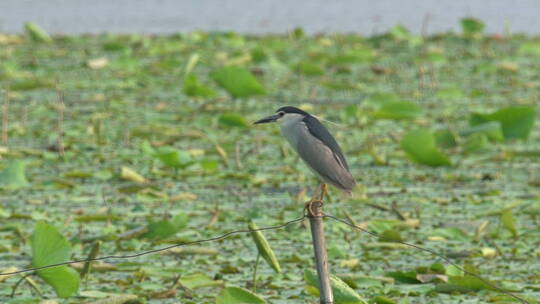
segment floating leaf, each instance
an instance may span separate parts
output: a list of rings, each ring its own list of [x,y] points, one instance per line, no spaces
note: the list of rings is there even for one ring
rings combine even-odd
[[[121,178],[127,180],[137,183],[145,183],[146,181],[146,179],[141,175],[134,170],[128,167],[125,167],[125,166],[121,168]]]
[[[53,88],[55,87],[55,83],[51,80],[49,79],[33,78],[31,79],[25,79],[16,81],[11,84],[10,89],[16,91],[26,91],[44,88]]]
[[[479,38],[484,30],[485,24],[481,21],[475,18],[463,18],[460,22],[464,36],[470,38]]]
[[[330,274],[330,281],[334,297],[334,304],[367,304],[367,302],[359,295],[348,285],[338,277]],[[319,296],[319,282],[318,277],[315,271],[308,269],[304,270],[304,278],[307,284],[308,288],[308,292],[313,295]]]
[[[157,158],[165,164],[166,166],[174,168],[181,169],[186,168],[194,163],[191,159],[189,152],[185,151],[180,151],[175,149],[171,147],[161,147],[157,152],[152,155]]]
[[[482,256],[486,258],[493,258],[497,256],[497,250],[493,248],[485,247],[481,249]]]
[[[465,96],[462,90],[458,87],[446,87],[448,88],[443,88],[438,90],[435,96],[441,99],[460,99],[464,97]]]
[[[26,178],[25,171],[25,162],[21,160],[13,160],[9,165],[0,172],[0,186],[4,186],[14,188],[27,187],[29,184]]]
[[[400,97],[398,95],[391,93],[375,93],[373,94],[372,94],[364,101],[366,104],[381,105],[388,103],[395,103],[400,101]]]
[[[477,291],[485,289],[493,289],[487,283],[480,279],[476,277],[472,276],[449,276],[449,280],[448,283],[437,284],[435,287],[435,291],[443,293],[453,293],[457,292],[461,293],[465,293],[473,291]]]
[[[289,32],[289,34],[292,38],[296,39],[300,39],[305,37],[305,33],[303,29],[300,27],[295,27],[292,32]]]
[[[418,280],[416,271],[399,271],[395,272],[390,272],[385,275],[396,280],[396,282],[407,284],[418,284],[422,283]]]
[[[137,300],[140,298],[136,295],[132,294],[119,294],[105,293],[97,291],[89,291],[85,294],[92,296],[96,298],[104,298],[96,301],[88,302],[85,301],[86,304],[117,304],[138,303],[142,303],[142,300]]]
[[[215,91],[210,88],[205,86],[198,82],[198,80],[196,76],[192,74],[188,75],[187,75],[184,81],[184,85],[182,91],[185,95],[193,97],[200,97],[207,98],[215,96]]]
[[[251,57],[254,63],[259,63],[267,61],[268,57],[267,53],[266,52],[263,48],[259,47],[257,47],[251,51]]]
[[[447,62],[447,59],[443,48],[430,46],[427,50],[425,54],[420,58],[424,59],[424,57],[428,61],[432,63],[437,63],[442,64]]]
[[[51,37],[41,28],[37,25],[33,23],[30,22],[26,22],[24,26],[27,34],[33,41],[38,42],[44,42],[49,43],[53,41]]]
[[[405,26],[401,25],[397,25],[390,29],[390,33],[395,40],[400,41],[407,41],[410,47],[414,47],[422,44],[423,42],[423,38],[419,36],[412,35],[408,29]]]
[[[498,62],[496,66],[498,71],[502,73],[515,73],[519,71],[519,64],[515,62],[505,60],[505,61]]]
[[[536,56],[540,56],[540,43],[531,41],[527,41],[527,42],[522,43],[519,48],[518,53],[525,56],[529,55]]]
[[[170,220],[151,221],[148,225],[147,228],[148,231],[142,236],[150,239],[164,239],[169,237],[175,234],[181,230],[186,227],[189,220],[189,216],[184,213],[180,213]]]
[[[434,136],[429,132],[425,130],[414,130],[405,134],[401,141],[401,146],[408,156],[415,162],[431,166],[450,166],[451,163],[448,157],[437,149]]]
[[[430,233],[431,235],[443,237],[450,240],[468,241],[470,238],[463,230],[456,227],[446,227],[444,228],[439,228],[435,229]]]
[[[267,302],[257,295],[252,293],[245,289],[237,287],[228,287],[224,288],[216,298],[216,304],[263,304]]]
[[[399,303],[389,298],[382,296],[374,296],[370,301],[370,303],[381,304],[396,304]]]
[[[69,171],[63,174],[64,177],[67,178],[82,178],[80,179],[90,178],[94,176],[95,175],[91,172],[87,171],[76,170],[72,170],[74,171]]]
[[[97,214],[90,214],[80,215],[75,218],[76,221],[86,223],[96,221],[110,221],[117,220],[121,217],[107,213],[99,213]]]
[[[219,286],[223,285],[223,281],[211,279],[208,275],[201,273],[195,273],[197,274],[187,275],[182,275],[179,281],[183,284],[182,285],[190,289],[194,289],[206,287]]]
[[[408,40],[411,36],[411,34],[409,30],[403,25],[400,24],[395,26],[390,29],[390,32],[394,39],[399,40]]]
[[[449,130],[439,130],[434,133],[435,139],[437,146],[444,148],[452,148],[456,146],[457,142],[455,137],[453,133]]]
[[[110,40],[112,41],[108,41],[103,44],[103,49],[106,51],[125,51],[129,49],[129,47],[124,41],[116,40]]]
[[[103,68],[107,66],[109,62],[107,57],[104,56],[102,57],[97,58],[87,61],[87,66],[92,69],[99,69]]]
[[[215,172],[219,167],[219,163],[217,160],[211,159],[204,159],[200,161],[199,160],[199,165],[206,171],[211,172]]]
[[[249,125],[245,118],[241,115],[237,113],[227,113],[220,115],[218,120],[219,124],[230,127],[238,127],[245,128],[249,126]]]
[[[384,231],[383,232],[380,237],[380,240],[384,242],[399,242],[403,241],[403,239],[400,234],[398,230],[389,229]]]
[[[505,209],[501,214],[500,219],[505,229],[506,228],[515,238],[517,235],[517,230],[515,224],[515,220],[512,213],[512,209]]]
[[[265,260],[277,273],[281,272],[281,268],[278,260],[270,246],[268,242],[264,236],[261,231],[255,231],[250,233],[257,247],[259,253]],[[258,229],[255,223],[251,221],[248,226],[250,230],[254,230]]]
[[[68,240],[58,232],[55,227],[44,222],[40,221],[36,225],[34,232],[31,237],[32,257],[32,267],[40,267],[68,261],[71,254],[71,246]],[[59,297],[66,298],[72,295],[78,290],[80,279],[78,272],[67,266],[60,266],[52,268],[40,270],[36,272],[46,283],[52,286]]]
[[[398,102],[391,102],[383,104],[382,107],[373,115],[377,118],[390,119],[411,119],[417,117],[423,113],[421,107],[414,103],[406,101],[400,101]]]
[[[295,70],[305,75],[312,76],[324,75],[324,68],[319,64],[311,62],[304,61],[299,63],[295,66]]]
[[[462,136],[468,136],[472,134],[480,133],[486,135],[488,139],[498,142],[504,140],[504,136],[501,123],[498,121],[491,121],[484,123],[478,124],[468,128],[462,132]]]
[[[448,282],[448,276],[441,274],[417,274],[416,277],[419,281],[425,284],[426,283],[433,283]]]
[[[517,106],[513,107],[507,107],[490,114],[473,113],[469,121],[471,126],[475,126],[489,122],[498,121],[501,125],[505,140],[506,139],[513,139],[517,138],[524,139],[528,138],[533,126],[535,117],[534,108],[526,106]]]
[[[210,74],[211,78],[219,84],[219,85],[233,96],[237,98],[254,96],[259,95],[264,95],[266,92],[264,88],[252,74],[246,69],[239,67],[229,66],[231,67],[223,67],[215,70]]]
[[[487,150],[490,146],[490,144],[486,135],[487,134],[481,133],[475,133],[473,134],[467,138],[463,146],[463,149],[465,153],[472,153],[483,152]]]
[[[358,48],[354,50],[344,52],[343,54],[337,55],[333,57],[329,58],[329,64],[337,65],[350,64],[369,62],[373,60],[376,55],[375,51],[369,48],[366,47],[362,48]]]

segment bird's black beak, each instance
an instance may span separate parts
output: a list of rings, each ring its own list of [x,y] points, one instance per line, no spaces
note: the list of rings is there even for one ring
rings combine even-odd
[[[267,123],[275,122],[280,116],[277,114],[276,114],[264,118],[254,122],[254,124],[258,124]]]

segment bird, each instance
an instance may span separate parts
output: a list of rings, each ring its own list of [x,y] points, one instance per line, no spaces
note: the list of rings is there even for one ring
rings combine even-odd
[[[325,126],[314,116],[294,106],[285,106],[278,109],[274,114],[253,122],[256,124],[279,122],[282,135],[283,135],[300,157],[319,178],[322,183],[318,188],[321,192],[319,200],[322,200],[326,192],[326,184],[330,184],[339,189],[350,194],[357,183],[351,173],[345,157],[338,143]]]

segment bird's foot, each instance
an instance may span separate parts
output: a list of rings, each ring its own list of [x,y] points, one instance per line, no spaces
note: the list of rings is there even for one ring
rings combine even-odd
[[[314,193],[314,194],[309,201],[305,203],[305,210],[307,210],[307,214],[310,218],[311,217],[323,216],[322,212],[320,212],[324,203],[323,202],[324,198],[327,194],[327,186],[325,183],[321,183],[323,184],[318,185]]]
[[[325,215],[322,212],[323,201],[321,200],[311,200],[305,203],[305,210],[307,210],[307,216],[310,217],[321,217]]]

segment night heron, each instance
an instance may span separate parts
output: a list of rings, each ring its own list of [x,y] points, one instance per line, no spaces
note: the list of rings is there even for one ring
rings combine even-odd
[[[320,200],[322,200],[326,191],[326,184],[330,184],[350,194],[356,183],[350,171],[346,160],[339,145],[327,129],[320,123],[318,119],[303,110],[290,106],[286,106],[278,109],[275,114],[256,121],[254,124],[268,123],[273,122],[279,122],[282,135],[286,138],[293,148],[305,162],[320,179],[322,183],[320,187],[321,193]]]

